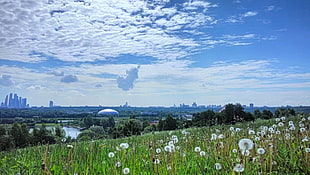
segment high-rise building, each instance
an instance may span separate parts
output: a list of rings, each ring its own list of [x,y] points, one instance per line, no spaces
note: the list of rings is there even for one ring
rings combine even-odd
[[[21,108],[26,108],[27,106],[27,98],[22,98],[22,102],[21,105],[22,103]]]
[[[9,103],[8,107],[11,108],[13,107],[13,97],[12,99],[13,94],[11,93],[10,93],[9,98]]]
[[[5,99],[4,106],[7,107],[8,107],[8,96],[7,94]]]
[[[51,100],[49,103],[49,107],[54,107],[54,102]]]

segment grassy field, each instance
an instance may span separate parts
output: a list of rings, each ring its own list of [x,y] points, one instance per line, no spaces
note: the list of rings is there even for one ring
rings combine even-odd
[[[195,128],[166,132],[160,132],[145,135],[113,140],[98,140],[90,142],[78,142],[71,145],[63,144],[37,146],[0,153],[0,174],[29,174],[34,175],[38,174],[83,175],[89,174],[93,175],[136,174],[180,175],[184,174],[310,174],[310,146],[309,137],[310,117],[297,116],[289,118],[281,118],[273,119],[268,121],[260,120],[253,123],[246,123],[229,126],[217,126],[205,128]]]

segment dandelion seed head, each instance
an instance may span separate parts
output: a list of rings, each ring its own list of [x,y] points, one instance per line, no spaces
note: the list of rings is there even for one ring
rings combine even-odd
[[[258,154],[264,154],[265,153],[265,149],[261,148],[258,148],[257,151]]]
[[[201,150],[201,148],[199,147],[195,147],[194,150],[196,152],[200,152]]]
[[[116,155],[112,152],[109,152],[108,155],[108,157],[112,158],[113,157]]]
[[[205,151],[200,151],[200,156],[205,156],[206,155]]]
[[[233,149],[232,151],[233,153],[237,153],[238,152],[237,149]]]
[[[243,150],[241,151],[242,155],[247,156],[251,155],[250,154],[250,151],[248,150]]]
[[[249,129],[248,134],[251,135],[255,134],[255,131],[254,130],[250,130]]]
[[[73,145],[67,145],[67,148],[73,148]]]
[[[121,148],[125,149],[129,148],[129,144],[127,143],[121,143],[120,146]]]
[[[242,130],[240,128],[236,128],[235,130],[236,132],[240,132]]]
[[[222,169],[222,167],[220,163],[215,163],[215,169],[218,170]]]
[[[244,170],[244,165],[240,164],[236,164],[233,170],[236,172],[243,172]]]
[[[308,154],[310,152],[310,148],[308,147],[309,148],[305,148],[305,150]]]
[[[159,159],[155,159],[153,163],[155,164],[159,164],[160,162],[160,160]]]
[[[234,127],[230,127],[230,131],[234,132],[232,131],[234,131]]]
[[[115,166],[117,167],[121,167],[121,162],[117,161],[119,162],[116,162]]]
[[[158,147],[156,150],[156,153],[160,153],[161,151],[160,147],[159,149]]]
[[[123,169],[123,174],[129,174],[130,173],[130,169],[126,167],[126,168]]]
[[[283,127],[285,125],[281,122],[279,122],[278,125],[279,127]]]
[[[248,139],[244,138],[246,139],[240,139],[238,145],[241,150],[251,150],[253,148],[254,144],[252,140]]]

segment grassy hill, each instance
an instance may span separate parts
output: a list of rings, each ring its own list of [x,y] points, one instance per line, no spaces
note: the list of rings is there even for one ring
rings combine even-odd
[[[69,145],[65,144],[45,145],[14,150],[9,152],[0,152],[0,174],[31,174],[84,175],[88,174],[92,175],[131,174],[139,175],[156,174],[160,175],[171,174],[175,175],[190,174],[304,174],[310,174],[310,146],[309,137],[310,117],[295,116],[291,118],[280,118],[269,120],[258,120],[255,122],[241,123],[231,126],[217,126],[205,128],[193,128],[185,130],[179,130],[167,132],[159,132],[144,135],[112,140],[99,140],[88,142],[80,142]]]

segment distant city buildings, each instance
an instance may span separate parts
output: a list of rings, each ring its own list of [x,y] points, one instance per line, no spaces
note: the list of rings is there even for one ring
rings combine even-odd
[[[1,107],[4,108],[28,108],[29,106],[29,104],[27,104],[27,98],[24,98],[20,97],[16,94],[15,93],[13,97],[13,93],[11,93],[5,97],[4,102],[1,103]]]

